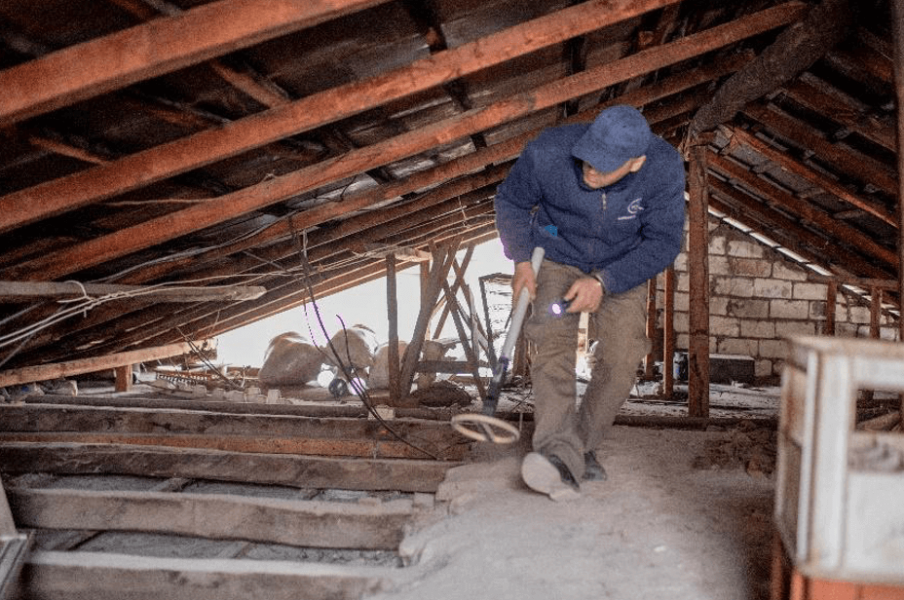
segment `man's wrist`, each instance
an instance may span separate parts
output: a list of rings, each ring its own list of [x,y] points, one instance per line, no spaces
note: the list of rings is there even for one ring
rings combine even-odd
[[[598,271],[591,271],[590,276],[597,280],[600,285],[603,292],[607,291],[606,290],[606,286],[604,281],[602,272]]]

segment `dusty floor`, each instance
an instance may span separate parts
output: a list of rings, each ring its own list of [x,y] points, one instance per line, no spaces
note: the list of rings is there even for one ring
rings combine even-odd
[[[607,482],[583,484],[581,498],[561,504],[529,491],[520,480],[519,465],[527,443],[485,448],[477,462],[452,470],[437,495],[448,515],[433,523],[424,523],[403,542],[402,552],[409,563],[403,585],[395,592],[373,598],[398,600],[431,598],[449,600],[482,598],[530,600],[608,598],[627,600],[670,598],[709,600],[759,600],[768,598],[774,483],[774,432],[742,422],[740,428],[708,432],[619,426],[598,451],[610,476]],[[715,391],[714,398],[735,402],[773,416],[777,397],[769,394],[740,399],[732,390]],[[624,414],[662,414],[664,407],[634,401],[625,407]]]

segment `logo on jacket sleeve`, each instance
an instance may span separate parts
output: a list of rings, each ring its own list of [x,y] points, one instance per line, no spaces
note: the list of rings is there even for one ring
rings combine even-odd
[[[643,210],[643,206],[641,206],[642,199],[643,198],[639,197],[630,202],[626,209],[627,214],[618,217],[618,220],[628,220],[635,219],[639,213]]]

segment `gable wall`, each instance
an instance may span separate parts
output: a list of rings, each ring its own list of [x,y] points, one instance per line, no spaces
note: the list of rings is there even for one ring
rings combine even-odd
[[[723,223],[713,220],[710,224],[709,262],[710,278],[710,353],[751,356],[755,359],[757,378],[769,379],[780,376],[787,346],[786,341],[789,336],[822,334],[825,326],[827,284],[807,280],[809,271],[773,249]],[[870,309],[868,304],[846,294],[839,293],[836,300],[836,336],[869,338]],[[688,349],[689,295],[686,250],[675,261],[676,278],[675,311],[676,349],[684,352]],[[880,338],[890,340],[898,340],[897,322],[883,314],[880,323]],[[660,328],[662,324],[664,276],[660,275],[657,282],[657,304]]]

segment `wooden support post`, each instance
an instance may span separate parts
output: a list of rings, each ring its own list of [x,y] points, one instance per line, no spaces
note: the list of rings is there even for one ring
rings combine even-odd
[[[709,313],[708,224],[707,145],[694,145],[690,147],[691,156],[689,167],[689,205],[688,210],[689,226],[688,261],[690,298],[688,376],[688,403],[689,417],[709,417]]]
[[[115,392],[127,392],[131,390],[132,386],[132,365],[130,364],[115,367]]]
[[[440,250],[433,250],[433,263],[426,282],[422,277],[422,291],[421,295],[422,303],[411,341],[407,350],[404,363],[400,375],[400,398],[406,398],[410,391],[421,350],[429,325],[429,321],[438,298],[450,269],[460,242],[460,237],[451,243],[444,252]]]
[[[837,291],[837,281],[832,279],[827,282],[826,313],[826,319],[823,333],[827,336],[835,336],[836,313]]]
[[[657,277],[653,277],[648,282],[647,314],[646,329],[646,335],[651,341],[655,338],[656,322],[656,304],[657,282]],[[644,378],[650,381],[653,377],[654,371],[654,354],[652,349],[646,356],[644,360]]]
[[[894,84],[897,102],[897,150],[898,242],[898,286],[899,298],[904,299],[904,0],[891,0],[891,20],[893,37],[894,77]],[[904,318],[899,318],[899,340],[904,341]],[[902,403],[902,415],[904,415],[904,403]]]
[[[400,400],[400,359],[398,349],[399,336],[398,331],[398,304],[397,293],[396,264],[395,254],[388,254],[386,258],[386,278],[388,321],[388,380],[390,404],[394,405]]]
[[[904,0],[890,0],[893,44],[894,84],[897,103],[897,179],[898,257],[898,291],[899,303],[904,307]],[[898,341],[904,341],[904,313],[899,318]],[[899,395],[901,419],[904,423],[904,394]]]
[[[670,400],[674,394],[674,374],[673,369],[674,363],[675,341],[674,321],[675,303],[675,289],[676,279],[674,266],[670,266],[665,272],[664,293],[663,353],[663,397]]]
[[[875,287],[871,287],[870,324],[870,339],[880,339],[880,329],[881,307],[883,300],[883,291],[880,289]]]

